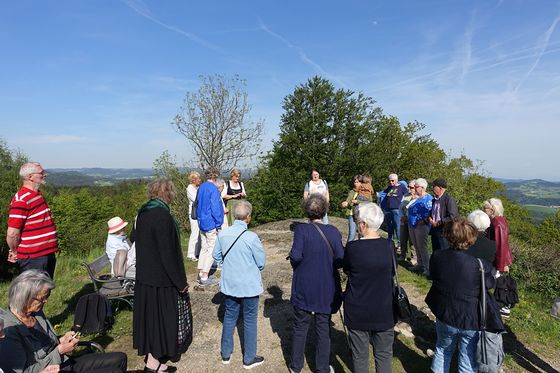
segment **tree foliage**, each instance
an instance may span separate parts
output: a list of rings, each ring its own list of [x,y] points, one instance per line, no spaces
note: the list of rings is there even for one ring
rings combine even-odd
[[[154,161],[153,165],[153,169],[156,176],[170,179],[175,185],[177,193],[175,200],[171,204],[170,208],[172,213],[182,230],[186,231],[190,230],[190,224],[188,212],[188,207],[189,203],[187,195],[187,188],[189,184],[188,176],[180,171],[174,156],[170,155],[168,151],[164,151],[161,156]]]
[[[0,139],[0,212],[0,225],[2,234],[6,234],[4,230],[7,226],[8,217],[7,213],[9,205],[14,195],[21,186],[21,182],[19,178],[19,169],[24,162],[28,161],[23,153],[11,151],[4,140]],[[4,236],[0,241],[0,273],[7,274],[13,266],[7,263],[6,259],[8,254],[9,249]]]
[[[228,79],[221,75],[214,75],[201,78],[202,84],[197,92],[187,92],[183,105],[173,121],[174,126],[193,146],[196,156],[196,166],[202,169],[211,168],[222,171],[237,165],[240,160],[250,158],[258,154],[263,130],[263,121],[252,122],[249,118],[250,106],[248,102],[248,94],[244,89],[246,85],[245,81],[236,76]]]
[[[331,214],[341,214],[342,210],[338,208],[340,202],[345,198],[350,187],[351,177],[356,174],[370,174],[376,191],[386,188],[387,174],[395,172],[404,180],[422,177],[430,181],[437,177],[448,178],[451,192],[459,199],[465,213],[479,207],[480,203],[500,190],[500,184],[477,173],[477,166],[465,156],[450,159],[430,134],[423,133],[425,125],[416,121],[402,125],[397,117],[385,115],[372,98],[349,90],[335,88],[331,82],[319,77],[313,77],[304,84],[296,87],[293,93],[287,96],[283,102],[284,113],[281,118],[280,135],[249,186],[255,203],[255,220],[260,221],[269,221],[301,215],[300,203],[305,183],[309,178],[311,168],[316,168],[328,183],[331,194]]]

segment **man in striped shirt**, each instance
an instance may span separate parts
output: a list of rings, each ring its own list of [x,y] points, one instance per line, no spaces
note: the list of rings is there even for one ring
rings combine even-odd
[[[58,249],[58,244],[56,227],[50,210],[39,190],[40,186],[45,183],[46,173],[39,163],[31,162],[22,165],[19,174],[23,181],[23,186],[14,196],[9,207],[9,214],[7,234],[7,242],[10,249],[7,261],[18,263],[22,271],[33,269],[45,270],[53,279],[56,262],[55,253]]]

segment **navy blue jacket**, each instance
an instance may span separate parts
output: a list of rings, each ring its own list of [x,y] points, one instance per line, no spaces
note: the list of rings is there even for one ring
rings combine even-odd
[[[425,300],[437,319],[453,327],[466,330],[480,330],[480,320],[479,301],[481,293],[481,277],[478,260],[464,251],[451,248],[447,250],[434,251],[430,261],[430,273],[433,282]],[[498,331],[505,330],[499,314],[497,306],[493,295],[487,292],[487,330]],[[495,288],[495,279],[492,273],[492,265],[483,259],[486,289]]]
[[[291,301],[292,305],[306,311],[328,314],[337,312],[342,300],[340,279],[337,269],[342,267],[343,252],[342,239],[340,232],[333,225],[316,224],[322,231],[331,244],[334,254],[315,227],[311,224],[297,224],[294,230],[294,240],[289,256],[293,269],[292,290]]]

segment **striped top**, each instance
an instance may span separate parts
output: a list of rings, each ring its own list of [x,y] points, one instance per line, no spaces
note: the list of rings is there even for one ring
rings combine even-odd
[[[57,233],[50,209],[46,203],[41,193],[24,187],[22,187],[14,196],[9,207],[8,227],[19,229],[21,234],[21,239],[17,249],[17,255],[18,259],[34,258],[46,255],[58,251],[58,246]]]

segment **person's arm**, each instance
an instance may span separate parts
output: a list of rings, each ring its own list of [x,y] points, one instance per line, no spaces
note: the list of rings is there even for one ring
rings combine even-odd
[[[220,230],[222,225],[224,222],[224,209],[220,194],[217,188],[216,188],[211,191],[209,196],[211,216],[214,223],[215,229]]]
[[[309,180],[305,185],[304,189],[303,198],[304,200],[308,198],[309,194]]]
[[[228,183],[230,182],[225,182],[224,186],[221,193],[221,198],[225,200],[228,200],[234,197],[233,195],[228,195],[227,190],[228,192]]]
[[[218,237],[215,242],[215,245],[212,254],[213,259],[219,264],[223,263],[223,255],[222,248],[221,239]]]
[[[330,202],[330,195],[327,182],[324,180],[322,181],[324,182],[326,189],[326,193],[325,195],[327,202]]]
[[[300,224],[295,227],[294,232],[294,237],[292,247],[289,256],[292,267],[295,268],[303,259],[303,251],[304,241],[303,234],[304,236],[303,228],[303,224]]]
[[[8,261],[13,262],[17,261],[17,248],[20,242],[21,238],[21,230],[13,227],[8,227],[7,232],[6,239],[9,249],[8,257]]]
[[[195,201],[197,192],[197,189],[193,187],[191,187],[192,184],[187,187],[187,195],[188,199],[191,204]]]
[[[442,221],[446,223],[452,221],[454,218],[459,216],[458,208],[456,200],[450,195],[448,195],[447,206],[447,215],[446,217],[442,217]]]
[[[241,192],[241,196],[245,198],[246,198],[247,195],[246,192],[243,182],[239,182],[239,183],[241,186],[242,191]]]
[[[180,244],[178,241],[178,237],[175,224],[170,214],[163,209],[158,208],[157,215],[154,216],[153,226],[158,228],[154,235],[159,256],[166,273],[169,278],[178,291],[183,291],[188,285],[183,262],[180,250]]]
[[[255,237],[251,240],[250,247],[256,264],[260,271],[264,270],[265,265],[266,261],[266,256],[263,245],[259,238],[255,234]]]
[[[336,236],[334,242],[335,243],[333,248],[335,257],[334,260],[334,264],[335,268],[342,268],[343,266],[344,253],[344,249],[342,245],[342,237],[339,231],[337,230],[336,232]]]

